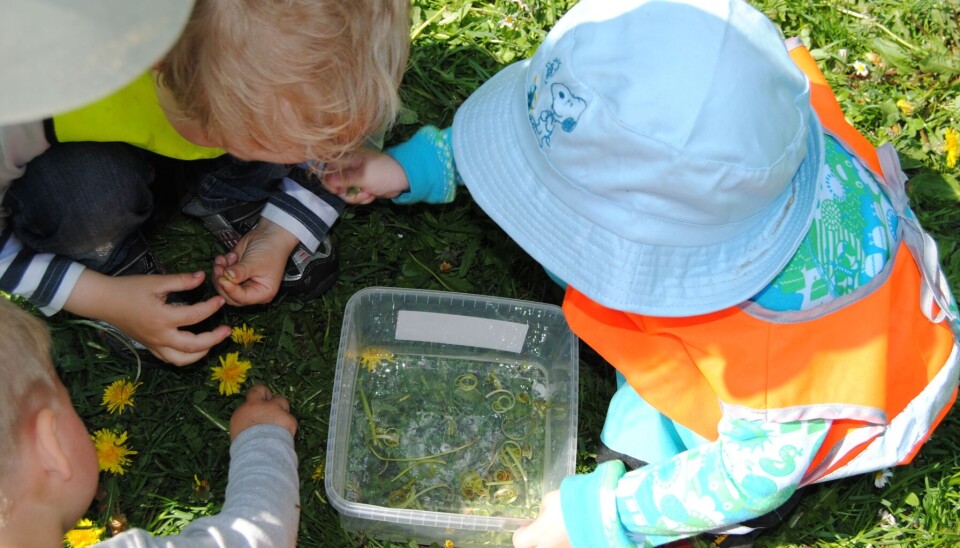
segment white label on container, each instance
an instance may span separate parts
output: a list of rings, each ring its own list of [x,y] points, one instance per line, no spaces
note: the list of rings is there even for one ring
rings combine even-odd
[[[396,340],[406,340],[460,345],[520,353],[528,330],[528,325],[506,321],[438,313],[400,310],[398,314],[395,336]]]

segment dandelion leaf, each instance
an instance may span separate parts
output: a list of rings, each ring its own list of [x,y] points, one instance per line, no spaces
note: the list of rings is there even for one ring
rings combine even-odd
[[[917,70],[916,63],[908,52],[894,42],[883,38],[877,38],[872,41],[873,47],[887,64],[897,69],[902,72],[911,73]]]

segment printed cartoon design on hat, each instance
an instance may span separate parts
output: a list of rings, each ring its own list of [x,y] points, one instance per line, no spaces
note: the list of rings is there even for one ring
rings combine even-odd
[[[586,108],[587,104],[581,97],[576,96],[568,86],[562,83],[551,83],[550,88],[551,105],[534,115],[539,96],[537,84],[538,78],[534,77],[534,83],[528,91],[528,99],[529,121],[538,139],[538,143],[541,148],[550,148],[551,138],[557,123],[565,133],[571,133],[575,128],[580,116]],[[554,59],[545,66],[544,86],[550,83],[550,79],[556,74],[560,66],[560,59]]]

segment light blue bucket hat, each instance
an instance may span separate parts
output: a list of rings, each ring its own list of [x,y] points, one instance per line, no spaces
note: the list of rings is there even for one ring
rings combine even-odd
[[[743,1],[582,0],[558,21],[532,59],[506,67],[476,91],[456,113],[452,136],[457,167],[476,202],[528,253],[559,278],[605,307],[649,315],[675,317],[707,313],[742,303],[760,291],[781,271],[798,247],[811,221],[823,155],[822,129],[809,103],[809,83],[792,61],[775,26],[763,15]]]

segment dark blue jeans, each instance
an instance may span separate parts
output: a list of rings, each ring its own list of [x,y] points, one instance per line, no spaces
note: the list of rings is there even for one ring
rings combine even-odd
[[[123,143],[58,143],[28,164],[25,175],[12,183],[3,202],[12,214],[8,221],[24,246],[35,251],[52,253],[70,258],[101,272],[109,272],[124,263],[141,226],[150,218],[154,206],[153,185],[173,185],[192,194],[193,198],[184,205],[184,213],[197,216],[221,212],[241,204],[265,201],[281,179],[289,172],[290,166],[256,162],[245,162],[226,156],[211,160],[181,161],[169,159]]]

